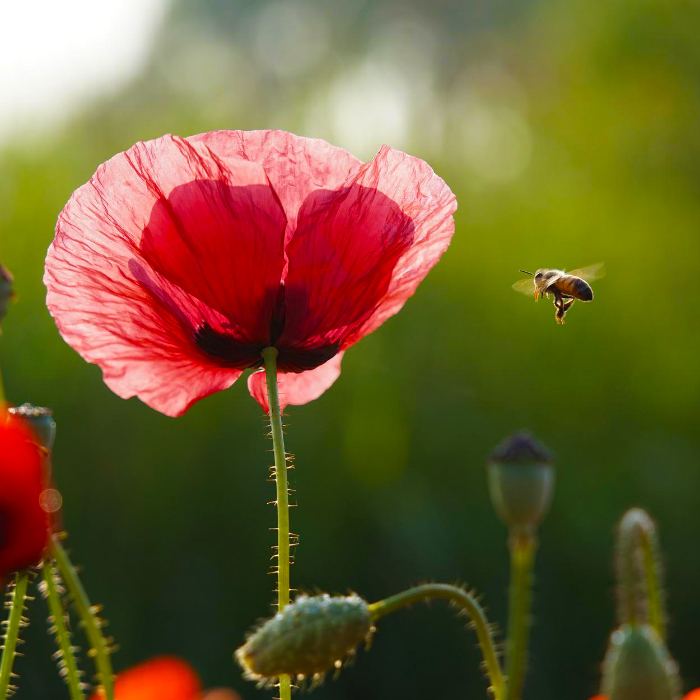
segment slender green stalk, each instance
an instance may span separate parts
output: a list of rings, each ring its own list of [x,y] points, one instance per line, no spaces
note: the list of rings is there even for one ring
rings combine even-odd
[[[103,624],[97,615],[99,608],[92,606],[74,567],[56,536],[51,540],[50,552],[55,562],[59,572],[72,598],[88,640],[91,646],[88,655],[94,658],[99,682],[103,686],[105,700],[114,700],[114,678],[108,645],[101,631]]]
[[[12,671],[20,629],[28,624],[23,616],[24,606],[27,590],[29,575],[27,571],[22,571],[17,573],[15,578],[9,617],[4,634],[4,642],[0,667],[0,698],[4,699],[8,697],[12,676]]]
[[[438,598],[448,600],[463,610],[469,617],[474,627],[482,652],[489,679],[495,700],[504,700],[506,696],[506,686],[496,651],[490,625],[483,609],[475,598],[465,590],[455,586],[443,584],[426,584],[411,589],[369,606],[372,620],[375,621],[399,609],[413,604],[420,601]]]
[[[84,700],[84,695],[80,678],[80,673],[78,669],[70,636],[65,619],[65,612],[62,600],[54,579],[55,572],[51,561],[45,560],[42,566],[43,579],[45,584],[45,592],[52,622],[55,629],[55,637],[60,651],[60,668],[67,684],[69,689],[71,700]]]
[[[527,662],[532,595],[532,576],[537,540],[534,532],[527,530],[513,530],[509,542],[511,565],[511,577],[509,597],[508,648],[507,666],[506,675],[509,681],[505,700],[520,700],[523,688]]]
[[[287,478],[287,465],[278,392],[276,361],[278,350],[272,346],[261,351],[264,360],[275,466],[277,521],[277,576],[278,610],[284,609],[290,603],[290,539],[289,496]],[[281,700],[291,700],[291,677],[283,674],[279,680],[280,696]]]

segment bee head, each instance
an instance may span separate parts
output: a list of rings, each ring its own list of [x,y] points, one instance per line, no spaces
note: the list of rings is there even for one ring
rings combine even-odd
[[[534,276],[535,286],[539,287],[543,286],[546,281],[548,277],[547,270],[543,269],[538,269]]]

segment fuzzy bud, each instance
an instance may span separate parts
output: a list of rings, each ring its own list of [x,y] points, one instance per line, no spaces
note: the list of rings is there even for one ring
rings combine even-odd
[[[56,424],[53,418],[53,413],[51,409],[42,407],[37,407],[26,403],[18,407],[13,407],[9,409],[10,415],[19,418],[29,425],[34,432],[40,445],[50,451],[54,443],[56,431]]]
[[[662,640],[652,627],[646,624],[637,626],[625,625],[613,632],[603,668],[602,694],[611,700],[677,700],[680,695],[680,684],[677,665],[670,656]]]
[[[14,295],[13,288],[13,275],[0,263],[0,322],[2,322],[7,312],[10,301]]]
[[[345,657],[354,655],[355,649],[361,642],[369,640],[373,631],[368,603],[357,595],[331,597],[327,594],[311,597],[302,594],[291,604],[261,625],[236,652],[236,658],[243,668],[247,678],[264,683],[271,682],[281,675],[287,674],[300,680],[307,678],[318,680],[329,670],[341,668]]]
[[[494,507],[500,518],[511,528],[528,531],[532,530],[544,519],[552,499],[555,476],[551,453],[527,431],[521,431],[503,441],[491,454],[487,467],[490,496]]]

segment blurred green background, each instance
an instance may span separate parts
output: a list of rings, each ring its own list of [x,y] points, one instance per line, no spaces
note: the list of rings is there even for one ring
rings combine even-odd
[[[181,0],[165,8],[143,63],[127,82],[102,85],[63,119],[45,119],[42,129],[16,128],[0,138],[0,260],[15,273],[18,298],[4,327],[2,362],[9,398],[53,407],[59,425],[54,464],[72,551],[92,597],[103,604],[121,650],[113,659],[118,670],[159,652],[182,655],[194,664],[207,684],[235,686],[246,700],[271,696],[243,681],[230,656],[253,622],[271,611],[272,485],[266,482],[271,447],[262,413],[241,383],[206,400],[175,421],[110,393],[93,367],[63,343],[44,305],[43,261],[60,208],[101,162],[136,142],[171,132],[184,136],[213,129],[279,128],[328,140],[368,160],[384,142],[430,161],[460,201],[453,245],[402,312],[347,354],[340,380],[318,401],[288,411],[288,448],[296,455],[294,529],[301,537],[292,582],[302,590],[357,591],[373,601],[425,580],[468,583],[484,594],[491,618],[504,628],[507,581],[506,533],[488,503],[484,465],[488,453],[506,434],[528,426],[557,454],[558,484],[555,502],[541,533],[527,698],[582,700],[593,695],[614,613],[611,557],[613,525],[626,507],[641,504],[659,521],[667,565],[672,651],[680,663],[687,688],[699,686],[700,494],[700,326],[696,300],[700,254],[700,5],[680,0],[464,1]],[[383,620],[370,653],[311,695],[318,700],[483,698],[485,686],[473,635],[438,602]],[[555,325],[551,303],[536,304],[510,290],[520,267],[582,267],[602,260],[609,270],[590,305],[575,304],[564,327]],[[18,661],[21,699],[65,698],[53,668],[41,601],[36,600],[24,658]]]

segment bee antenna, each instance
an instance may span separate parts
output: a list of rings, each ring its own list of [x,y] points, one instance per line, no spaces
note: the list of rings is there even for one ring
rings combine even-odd
[[[526,274],[533,276],[534,276],[534,273],[521,269],[519,271]]]

